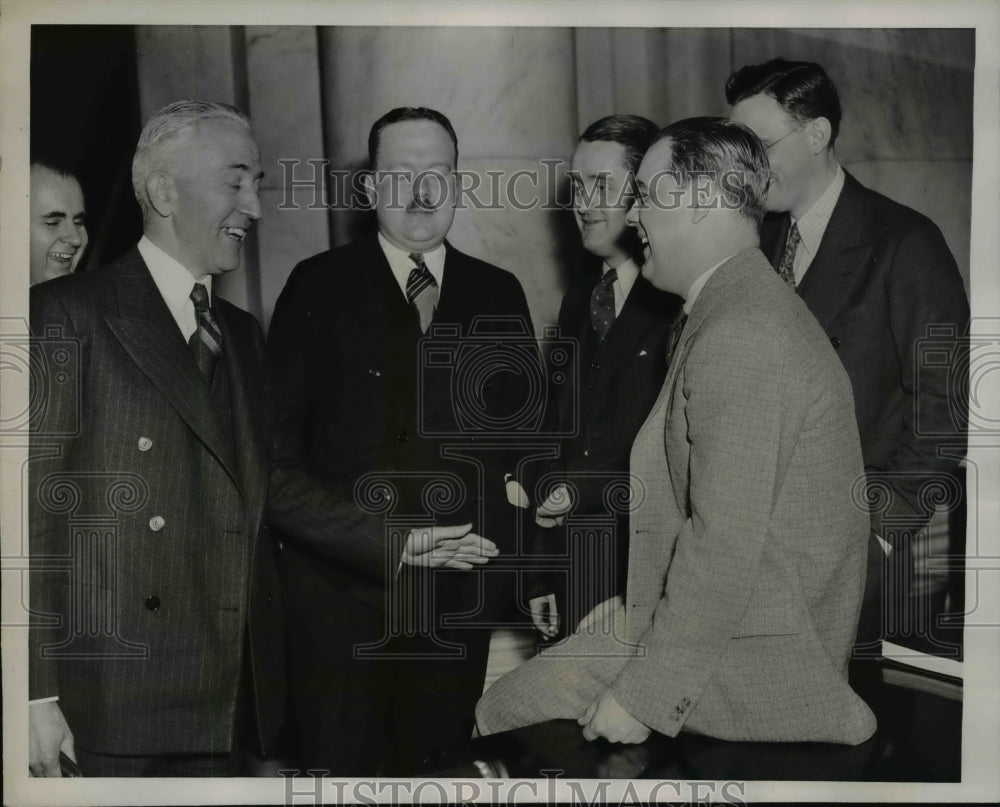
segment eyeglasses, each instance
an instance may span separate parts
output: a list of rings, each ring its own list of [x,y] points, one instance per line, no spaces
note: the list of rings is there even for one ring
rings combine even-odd
[[[764,145],[765,152],[769,151],[775,146],[794,133],[804,128],[809,123],[807,121],[792,129],[776,140],[768,144]]]

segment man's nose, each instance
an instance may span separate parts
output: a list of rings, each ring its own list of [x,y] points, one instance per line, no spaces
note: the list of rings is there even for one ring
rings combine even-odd
[[[64,242],[74,247],[79,247],[82,243],[82,238],[79,227],[72,223],[68,223],[61,228],[60,239]]]
[[[626,216],[626,222],[629,226],[636,227],[639,221],[638,216],[638,204],[636,203],[631,206]]]
[[[249,190],[244,195],[241,201],[239,211],[255,221],[261,218],[262,214],[259,193],[255,190]]]

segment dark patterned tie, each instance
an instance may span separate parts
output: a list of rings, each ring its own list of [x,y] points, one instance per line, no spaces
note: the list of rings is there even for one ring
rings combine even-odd
[[[409,274],[406,286],[406,297],[408,302],[416,308],[420,319],[421,330],[426,333],[432,319],[438,300],[438,289],[436,280],[425,264],[422,253],[414,253],[408,255],[415,264],[415,268]]]
[[[615,319],[615,302],[613,285],[617,278],[617,270],[613,268],[608,270],[594,288],[591,295],[590,306],[591,323],[601,341],[605,338]]]
[[[678,346],[680,337],[687,319],[688,315],[682,312],[672,325],[667,337],[666,346],[666,364],[668,368]]]
[[[793,288],[797,287],[794,273],[794,267],[795,259],[798,247],[801,242],[801,238],[796,223],[792,222],[786,241],[785,248],[783,253],[777,270],[780,277]]]
[[[219,326],[210,309],[208,293],[204,285],[196,282],[189,297],[194,305],[197,328],[190,338],[188,343],[200,370],[206,381],[211,382],[215,365],[222,350],[222,335]]]

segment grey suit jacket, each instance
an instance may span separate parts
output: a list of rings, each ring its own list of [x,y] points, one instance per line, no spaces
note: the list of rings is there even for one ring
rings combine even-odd
[[[610,688],[623,707],[647,725],[669,736],[687,730],[735,740],[862,742],[874,732],[875,717],[847,683],[847,662],[858,619],[864,580],[868,516],[853,500],[854,486],[864,475],[850,383],[828,339],[800,299],[781,282],[759,249],[736,254],[714,273],[694,303],[662,391],[633,446],[630,465],[637,480],[631,526],[625,638],[640,645]]]

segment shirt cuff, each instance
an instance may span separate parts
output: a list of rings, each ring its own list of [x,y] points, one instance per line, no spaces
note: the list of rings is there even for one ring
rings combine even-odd
[[[30,707],[30,705],[34,705],[46,703],[56,702],[59,700],[59,696],[51,696],[49,697],[34,699],[29,699],[28,703]]]

